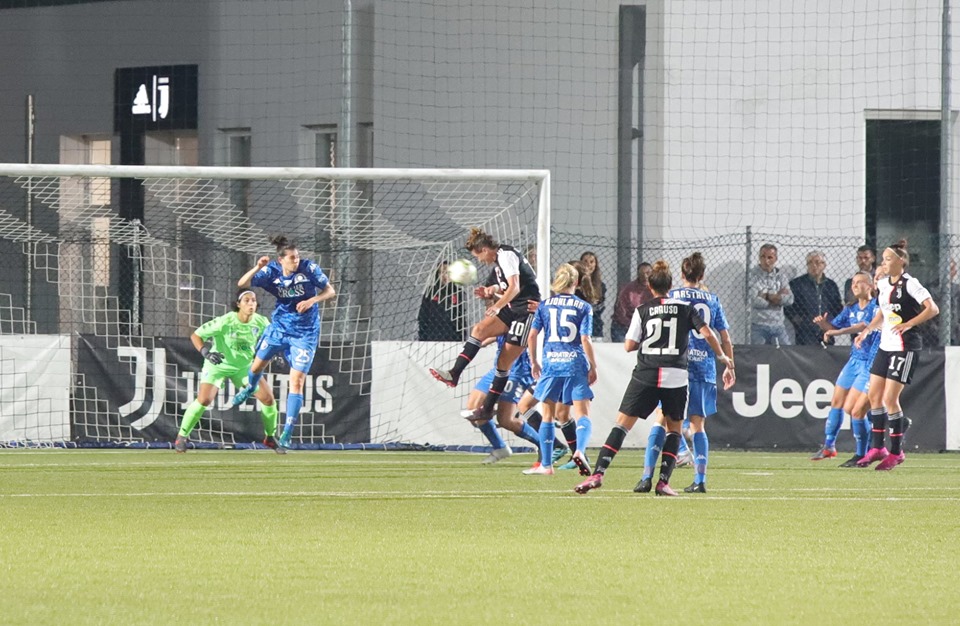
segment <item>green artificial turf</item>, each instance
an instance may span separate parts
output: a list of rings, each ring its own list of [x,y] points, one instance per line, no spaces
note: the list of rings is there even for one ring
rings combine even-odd
[[[533,455],[517,455],[494,466],[480,466],[480,455],[444,453],[357,453],[238,451],[54,451],[0,452],[0,623],[331,623],[700,624],[815,624],[958,623],[960,612],[955,573],[960,561],[960,455],[912,455],[892,473],[837,468],[840,459],[813,463],[800,454],[713,452],[706,493],[669,498],[631,492],[642,466],[642,451],[624,451],[615,459],[603,488],[580,497],[571,490],[580,479],[573,471],[547,477],[520,475]],[[691,469],[677,469],[672,484],[679,490],[692,481]]]

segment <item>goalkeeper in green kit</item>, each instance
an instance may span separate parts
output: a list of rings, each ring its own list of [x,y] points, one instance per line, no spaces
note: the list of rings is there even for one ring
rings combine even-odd
[[[175,450],[179,453],[186,452],[190,434],[215,398],[224,381],[229,378],[239,389],[245,387],[247,374],[255,355],[255,349],[269,322],[267,318],[257,313],[257,298],[255,293],[247,288],[238,292],[233,311],[204,323],[189,337],[194,346],[205,358],[197,398],[186,408],[175,444]],[[260,401],[265,435],[263,444],[281,454],[285,454],[284,449],[278,446],[275,438],[278,415],[278,411],[272,390],[265,380],[261,378],[254,396]]]

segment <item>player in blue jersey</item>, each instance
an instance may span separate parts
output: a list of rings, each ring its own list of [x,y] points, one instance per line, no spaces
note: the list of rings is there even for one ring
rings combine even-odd
[[[870,441],[870,428],[866,419],[869,403],[868,391],[871,365],[879,347],[880,332],[873,332],[858,346],[852,345],[849,359],[836,380],[831,406],[825,425],[825,438],[821,449],[810,458],[814,461],[837,457],[835,444],[845,413],[851,415],[851,427],[856,443],[856,454],[840,467],[857,467],[856,463],[866,454]],[[856,301],[846,306],[833,320],[826,319],[826,314],[817,317],[812,320],[824,330],[825,341],[832,337],[845,334],[857,335],[873,320],[878,309],[873,296],[874,286],[873,280],[869,272],[861,271],[852,276],[851,289]]]
[[[301,258],[297,246],[283,235],[270,237],[269,242],[276,247],[277,258],[271,261],[267,256],[260,257],[255,265],[237,281],[239,288],[260,287],[277,299],[271,322],[260,342],[248,375],[248,383],[233,399],[234,407],[244,402],[252,395],[267,365],[274,356],[282,352],[290,367],[289,392],[287,396],[286,419],[282,435],[279,440],[280,445],[288,447],[304,401],[303,392],[305,377],[311,366],[319,341],[319,303],[332,298],[337,294],[322,269],[313,261]]]
[[[558,452],[558,448],[554,447],[554,464],[565,455],[566,450],[577,450],[577,422],[569,417],[572,404],[558,404],[555,419],[556,427],[559,427],[566,443],[562,454]],[[599,300],[598,292],[593,284],[590,273],[585,263],[578,259],[567,262],[578,271],[578,283],[573,295],[594,306]],[[576,463],[572,459],[555,469],[559,470],[569,470],[578,469]]]
[[[705,418],[717,413],[716,365],[713,354],[703,334],[692,329],[689,337],[688,358],[688,395],[687,416],[692,434],[695,476],[692,484],[683,490],[688,493],[706,493],[705,482],[709,451],[709,443],[705,428]],[[691,256],[683,259],[681,267],[683,287],[670,292],[668,297],[687,302],[693,306],[708,327],[719,335],[721,351],[733,362],[733,345],[728,331],[729,327],[723,308],[717,296],[701,288],[706,266],[701,252],[694,252]],[[665,421],[661,412],[650,431],[645,456],[643,474],[634,491],[643,493],[651,491],[654,468],[659,457],[666,437]],[[733,367],[727,367],[723,374],[724,389],[728,389],[736,382]]]
[[[573,295],[578,283],[579,273],[571,264],[563,264],[557,269],[551,288],[555,294],[541,304],[534,318],[528,340],[528,350],[534,378],[539,378],[534,396],[543,403],[543,418],[540,431],[541,466],[525,470],[525,474],[552,475],[554,471],[552,464],[555,427],[553,422],[558,404],[572,404],[577,425],[577,441],[573,459],[582,476],[589,476],[591,471],[585,455],[585,450],[592,429],[589,417],[589,408],[593,395],[590,386],[597,379],[597,369],[592,347],[593,311],[589,303]],[[537,337],[542,329],[545,333],[543,345],[543,364],[537,360]]]
[[[498,425],[512,432],[517,436],[539,447],[540,443],[536,430],[524,419],[528,414],[538,416],[536,409],[536,402],[529,392],[534,386],[530,363],[526,353],[522,353],[514,363],[509,372],[507,383],[497,403],[496,415]],[[492,445],[493,451],[481,463],[491,464],[510,456],[512,452],[497,431],[492,419],[482,420],[475,419],[475,411],[484,403],[497,370],[495,366],[484,377],[479,380],[468,398],[467,407],[461,416],[470,421],[480,430]],[[501,336],[496,339],[498,345],[496,361],[502,348],[505,338]]]

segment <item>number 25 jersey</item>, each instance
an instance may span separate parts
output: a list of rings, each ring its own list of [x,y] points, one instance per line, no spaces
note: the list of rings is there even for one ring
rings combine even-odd
[[[632,375],[638,382],[662,388],[677,388],[686,386],[688,381],[687,354],[690,330],[700,331],[706,324],[693,306],[687,302],[670,298],[655,298],[635,310],[626,338],[639,343],[637,364]]]

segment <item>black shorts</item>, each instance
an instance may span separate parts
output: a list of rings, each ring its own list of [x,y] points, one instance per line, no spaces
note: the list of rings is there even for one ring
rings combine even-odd
[[[870,369],[871,374],[907,385],[911,382],[913,373],[919,363],[917,351],[897,351],[891,352],[880,349],[877,353]]]
[[[620,405],[620,412],[626,415],[645,419],[660,405],[665,417],[674,421],[681,421],[685,418],[688,395],[688,390],[687,386],[672,388],[657,387],[643,383],[631,378]]]
[[[527,341],[534,314],[527,312],[526,308],[521,309],[514,312],[513,307],[507,306],[500,311],[497,317],[507,326],[507,330],[505,334],[505,342],[513,345],[527,347]]]

